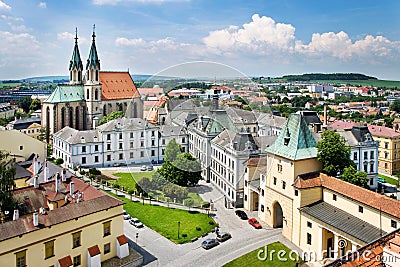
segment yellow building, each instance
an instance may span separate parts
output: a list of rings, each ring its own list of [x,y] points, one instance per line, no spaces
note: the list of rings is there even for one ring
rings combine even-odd
[[[34,153],[39,155],[42,158],[46,158],[47,151],[46,150],[46,144],[21,132],[17,130],[0,130],[0,150],[8,152],[13,157],[18,161],[24,161],[28,158]]]
[[[14,198],[17,200],[19,211],[14,211],[14,220],[0,224],[0,266],[99,266],[113,258],[124,258],[129,254],[128,241],[123,232],[123,202],[91,186],[76,178],[65,179],[58,174],[53,181],[39,184],[36,179],[33,186],[17,189],[13,191]]]
[[[386,173],[392,175],[398,173],[400,170],[400,132],[388,127],[381,126],[369,125],[368,127],[375,141],[379,142],[378,155],[378,166],[379,172]]]
[[[398,228],[400,221],[400,202],[374,192],[326,175],[319,172],[322,166],[317,159],[316,142],[301,114],[291,114],[273,145],[267,148],[266,164],[252,164],[249,160],[245,177],[245,207],[249,210],[257,209],[259,218],[274,228],[282,228],[282,235],[310,255],[312,260],[335,259],[349,251],[355,250]],[[255,165],[259,171],[259,181],[257,181]]]

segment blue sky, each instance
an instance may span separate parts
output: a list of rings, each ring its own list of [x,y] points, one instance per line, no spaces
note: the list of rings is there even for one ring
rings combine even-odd
[[[75,27],[78,27],[79,43],[82,60],[86,60],[90,45],[92,25],[96,23],[97,47],[103,70],[129,70],[133,74],[155,74],[173,65],[194,61],[213,61],[231,66],[248,75],[276,76],[312,72],[358,72],[384,79],[400,79],[400,1],[314,0],[213,1],[205,0],[37,0],[0,0],[0,79],[12,79],[50,75],[67,75],[69,62],[73,48]]]

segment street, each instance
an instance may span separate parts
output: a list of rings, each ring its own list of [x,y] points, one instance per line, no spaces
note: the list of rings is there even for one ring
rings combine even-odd
[[[198,187],[198,192],[203,199],[208,201],[212,199],[216,209],[214,218],[220,226],[220,232],[231,232],[232,238],[224,242],[213,248],[206,250],[201,247],[201,243],[208,238],[215,238],[216,234],[212,233],[191,243],[178,245],[168,240],[146,226],[142,229],[138,229],[128,223],[128,220],[124,221],[125,232],[126,236],[134,242],[136,242],[136,233],[138,233],[138,237],[137,241],[139,246],[150,254],[144,255],[144,262],[145,266],[191,266],[195,265],[212,266],[220,266],[238,257],[265,245],[279,241],[290,247],[290,243],[283,238],[281,234],[281,229],[273,229],[263,225],[263,229],[255,229],[248,224],[247,220],[242,220],[236,216],[233,209],[224,209],[224,199],[221,193],[214,189],[211,185],[201,181]],[[251,215],[247,212],[250,217]]]

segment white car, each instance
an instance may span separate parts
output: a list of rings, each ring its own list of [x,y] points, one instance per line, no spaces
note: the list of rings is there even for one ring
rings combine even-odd
[[[131,217],[124,209],[123,214],[123,216],[124,220],[127,220],[131,218]]]
[[[136,227],[136,228],[140,228],[144,227],[143,223],[142,222],[141,223],[139,219],[135,218],[131,218],[129,221],[129,223]]]
[[[140,169],[142,171],[146,171],[147,170],[147,166],[146,165],[142,165]]]

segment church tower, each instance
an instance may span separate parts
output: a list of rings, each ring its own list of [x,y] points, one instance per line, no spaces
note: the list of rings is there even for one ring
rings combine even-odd
[[[70,75],[70,83],[71,85],[82,84],[82,79],[83,65],[81,59],[79,50],[78,45],[77,29],[76,28],[75,44],[71,60],[70,61],[69,69]]]
[[[97,122],[101,117],[101,109],[100,111],[102,96],[102,87],[99,80],[100,65],[100,61],[98,57],[95,41],[95,26],[93,26],[92,43],[86,65],[86,71],[84,89],[85,100],[87,105],[86,128],[88,129],[96,127],[98,125],[92,125],[91,126],[92,122]]]

